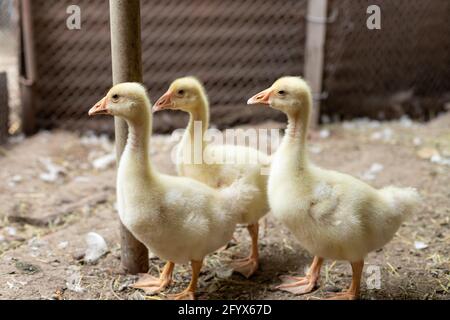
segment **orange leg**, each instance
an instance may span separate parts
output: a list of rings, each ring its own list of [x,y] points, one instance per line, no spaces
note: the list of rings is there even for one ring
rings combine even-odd
[[[290,292],[297,295],[304,294],[312,292],[315,288],[317,284],[320,274],[321,267],[323,263],[323,258],[315,256],[312,264],[310,267],[308,272],[305,277],[282,276],[281,278],[283,282],[283,284],[276,287],[278,289]]]
[[[171,284],[172,280],[172,275],[175,264],[172,262],[167,262],[162,272],[161,273],[159,278],[154,277],[148,274],[140,274],[140,277],[136,283],[132,285],[132,287],[144,290],[146,294],[150,294],[149,295],[157,293],[165,289],[169,285]]]
[[[235,263],[233,263],[233,267],[234,271],[238,272],[247,278],[251,277],[255,273],[259,266],[259,261],[258,240],[259,224],[255,223],[248,226],[247,228],[250,235],[252,244],[251,248],[251,252],[249,257],[235,261]]]
[[[346,291],[340,293],[334,294],[333,293],[329,299],[330,300],[355,300],[359,298],[360,290],[360,286],[362,273],[364,266],[364,261],[361,261],[357,262],[351,263],[352,269],[352,280],[350,288]]]
[[[185,290],[180,293],[172,295],[168,295],[168,298],[172,300],[195,300],[195,292],[197,288],[197,284],[200,271],[202,267],[203,261],[191,261],[192,271],[192,276],[191,281],[189,285]]]

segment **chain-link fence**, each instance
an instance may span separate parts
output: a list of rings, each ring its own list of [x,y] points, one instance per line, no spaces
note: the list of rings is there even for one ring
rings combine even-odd
[[[142,0],[142,40],[145,84],[149,89],[153,100],[163,92],[174,78],[186,75],[195,75],[205,82],[212,105],[212,120],[218,127],[279,117],[280,113],[245,107],[245,101],[254,92],[269,85],[280,75],[301,75],[303,71],[307,21],[322,23],[307,15],[308,0],[195,0],[191,1],[175,0]],[[450,84],[450,22],[450,0],[425,0],[329,0],[323,81],[322,114],[342,118],[366,116],[390,118],[405,114],[420,118],[428,118],[444,108],[444,103],[449,100]],[[88,108],[103,95],[111,83],[110,43],[108,1],[70,0],[53,1],[32,0],[32,19],[35,53],[34,60],[37,67],[35,114],[37,127],[47,129],[58,127],[69,129],[111,131],[112,127],[110,120],[88,120],[86,115]],[[181,115],[160,113],[155,120],[155,131],[166,132],[181,126]],[[70,30],[66,27],[67,7],[75,4],[81,8],[81,30]],[[381,30],[369,30],[366,25],[368,5],[377,4],[381,9]]]
[[[303,69],[305,34],[305,17],[306,0],[287,0],[278,2],[271,0],[199,0],[189,1],[171,0],[167,1],[142,1],[142,44],[145,82],[153,99],[161,95],[173,79],[180,76],[195,75],[204,81],[213,107],[213,122],[219,126],[229,125],[239,122],[246,122],[255,116],[243,104],[251,93],[258,89],[269,85],[276,77],[286,74],[301,74]],[[107,1],[69,0],[57,1],[35,0],[32,4],[37,66],[37,109],[35,114],[39,128],[52,128],[56,126],[71,129],[101,128],[106,130],[112,127],[109,121],[102,128],[97,121],[87,120],[86,114],[89,107],[103,95],[111,83],[109,17]],[[75,4],[81,8],[81,30],[67,30],[66,25],[66,7]],[[177,126],[177,118],[162,114],[155,121],[155,130],[167,132]],[[260,117],[267,117],[267,111],[261,111]]]
[[[428,119],[444,109],[444,104],[450,100],[450,0],[393,0],[389,1],[375,0],[330,0],[329,5],[329,19],[327,29],[324,78],[324,99],[321,112],[331,117],[346,118],[367,116],[382,119],[399,117],[406,114],[419,119]],[[367,9],[371,5],[378,5],[381,10],[381,30],[370,30],[366,27]]]

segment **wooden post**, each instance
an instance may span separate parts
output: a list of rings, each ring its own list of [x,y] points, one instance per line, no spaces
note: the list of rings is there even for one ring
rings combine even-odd
[[[305,64],[305,79],[307,80],[311,87],[314,98],[314,105],[311,122],[313,128],[317,127],[319,121],[320,107],[320,102],[322,91],[323,68],[324,60],[324,47],[326,34],[327,14],[327,0],[308,0],[307,19],[306,41]]]
[[[9,125],[9,105],[8,101],[9,99],[7,81],[7,72],[0,72],[0,145],[7,142]]]
[[[125,82],[143,82],[142,69],[141,43],[140,4],[140,0],[110,0],[111,48],[112,46],[112,60],[113,80],[114,84]],[[121,255],[122,267],[126,272],[134,274],[142,272],[147,272],[149,267],[148,260],[148,249],[141,243],[121,224]],[[118,164],[126,143],[128,131],[127,124],[121,119],[115,117],[115,135],[117,159]]]
[[[37,100],[35,84],[37,76],[37,68],[35,58],[34,35],[34,31],[32,17],[32,0],[22,0],[19,2],[20,12],[20,75],[19,80],[22,110],[21,115],[23,133],[27,135],[31,135],[37,132],[37,128],[35,116]]]

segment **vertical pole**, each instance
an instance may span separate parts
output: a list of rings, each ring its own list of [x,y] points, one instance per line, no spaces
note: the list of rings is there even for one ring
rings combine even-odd
[[[110,14],[111,34],[112,60],[113,80],[114,84],[125,82],[143,82],[142,69],[141,43],[140,4],[140,0],[110,0]],[[120,230],[121,236],[121,256],[122,266],[125,271],[134,274],[148,271],[148,249],[141,243],[121,224]],[[128,132],[127,125],[122,119],[115,118],[115,135],[117,158],[117,164],[119,161],[125,146]]]
[[[0,72],[0,145],[7,142],[9,125],[9,105],[8,101],[9,99],[7,81],[7,72]]]
[[[19,1],[20,11],[20,77],[19,81],[22,110],[21,109],[22,130],[27,136],[36,133],[37,129],[35,114],[37,101],[36,100],[36,91],[35,84],[37,76],[37,68],[35,58],[34,33],[32,14],[32,0],[23,0]]]
[[[307,80],[311,87],[314,98],[314,105],[311,122],[313,128],[317,127],[319,121],[320,107],[320,102],[322,90],[323,69],[324,57],[324,48],[326,32],[327,16],[327,0],[308,0],[307,18],[305,68],[305,79]]]

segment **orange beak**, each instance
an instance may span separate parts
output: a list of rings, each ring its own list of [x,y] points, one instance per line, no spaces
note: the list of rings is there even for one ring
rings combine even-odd
[[[169,90],[161,97],[158,100],[154,105],[152,109],[153,112],[156,112],[169,108],[173,106],[173,100],[172,102],[173,93]]]
[[[92,116],[102,114],[110,114],[110,113],[107,107],[107,99],[105,96],[104,98],[95,104],[89,111],[89,116]]]
[[[248,106],[249,105],[258,104],[262,104],[269,105],[270,103],[269,101],[272,93],[272,89],[270,88],[269,88],[255,95],[247,101]]]

